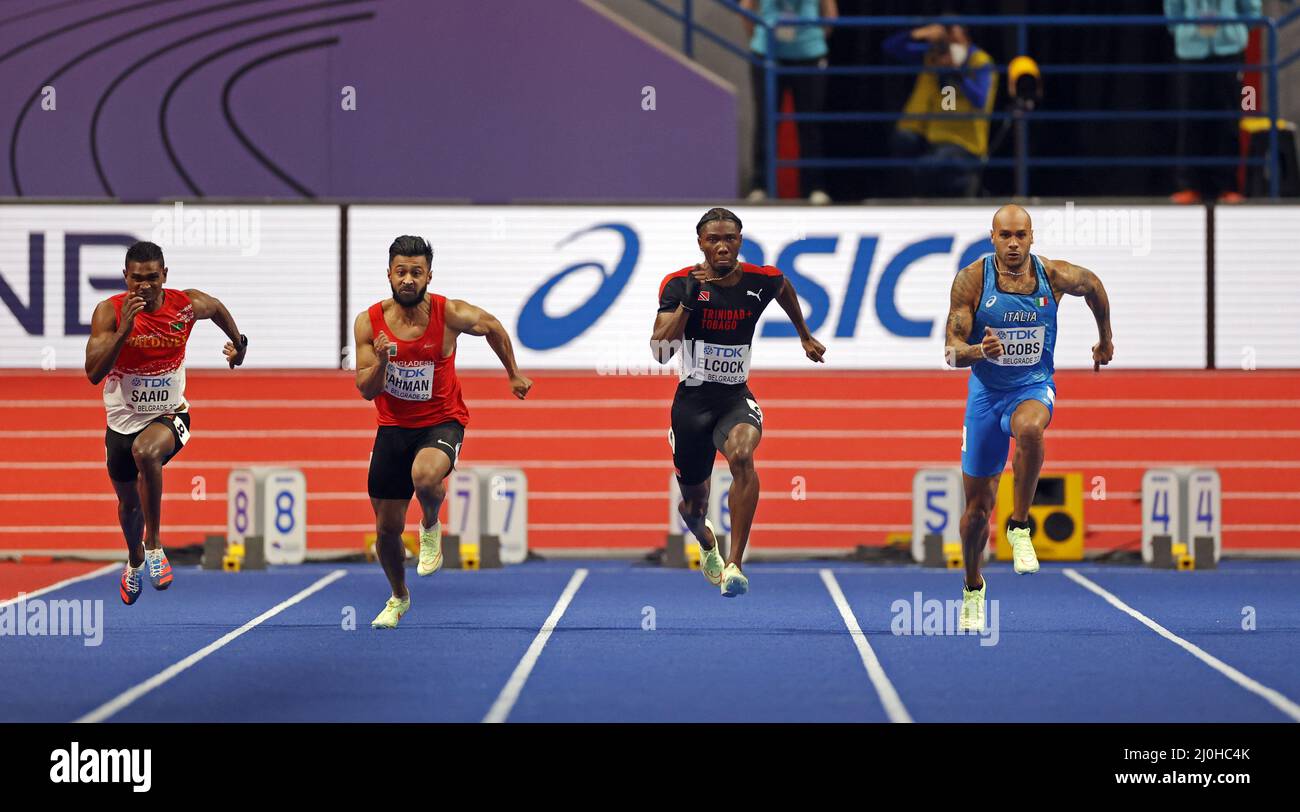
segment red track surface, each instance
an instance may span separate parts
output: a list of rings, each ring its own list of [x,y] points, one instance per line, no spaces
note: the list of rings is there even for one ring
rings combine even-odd
[[[31,593],[38,589],[56,582],[88,573],[105,566],[101,563],[81,562],[32,562],[26,559],[21,563],[10,561],[0,562],[0,601],[17,597],[21,593]]]
[[[1110,548],[1138,540],[1140,479],[1145,468],[1168,464],[1204,464],[1220,469],[1226,548],[1296,548],[1300,524],[1300,372],[1108,372],[1059,372],[1056,416],[1047,436],[1047,471],[1082,471],[1086,487],[1103,476],[1108,498],[1084,503],[1090,549]],[[966,373],[946,372],[798,373],[757,373],[750,385],[764,409],[766,431],[757,456],[764,489],[752,540],[769,547],[845,547],[882,543],[887,532],[910,530],[910,482],[917,466],[958,464]],[[588,373],[538,372],[528,402],[515,401],[500,374],[461,373],[472,418],[461,456],[464,465],[517,465],[527,472],[530,489],[530,544],[536,548],[625,547],[647,550],[663,544],[670,462],[666,439],[668,412],[675,380],[667,377],[603,377]],[[375,427],[373,406],[357,397],[349,372],[190,372],[188,393],[193,409],[192,442],[167,468],[163,519],[164,543],[177,546],[225,530],[225,482],[231,466],[281,464],[301,467],[307,475],[309,547],[358,549],[373,519],[365,492],[367,462]],[[0,549],[119,549],[122,543],[103,461],[104,416],[98,390],[75,372],[0,372]],[[791,499],[792,477],[805,478],[808,500]],[[190,498],[196,475],[206,480],[206,501]]]

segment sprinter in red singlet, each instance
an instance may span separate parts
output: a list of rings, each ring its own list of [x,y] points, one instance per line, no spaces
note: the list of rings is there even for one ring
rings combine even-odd
[[[485,337],[505,368],[514,394],[524,400],[533,382],[518,371],[509,334],[494,316],[466,302],[426,293],[431,275],[432,248],[422,237],[400,236],[390,245],[388,275],[393,295],[358,315],[354,325],[356,352],[356,384],[363,397],[376,403],[379,425],[372,453],[367,486],[376,518],[376,551],[391,586],[392,596],[371,625],[377,628],[394,628],[411,605],[404,572],[405,551],[401,539],[410,498],[414,492],[422,509],[418,574],[425,577],[442,567],[441,528],[437,517],[445,494],[444,480],[456,464],[469,416],[455,371],[456,341],[461,333]]]
[[[86,353],[85,373],[93,385],[107,379],[102,392],[108,420],[105,438],[107,471],[118,498],[118,516],[128,549],[128,561],[120,580],[120,597],[125,604],[134,604],[142,590],[141,570],[147,561],[150,581],[156,590],[166,590],[174,580],[160,540],[160,514],[163,486],[162,467],[183,448],[190,438],[190,410],[185,398],[185,348],[196,320],[212,319],[230,339],[223,352],[232,370],[244,361],[248,342],[221,301],[200,291],[164,288],[168,273],[161,248],[152,242],[137,242],[128,249],[123,273],[128,290],[99,303],[94,310]]]

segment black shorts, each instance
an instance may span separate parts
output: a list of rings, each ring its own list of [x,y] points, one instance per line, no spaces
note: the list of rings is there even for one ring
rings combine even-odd
[[[190,434],[189,428],[191,421],[190,413],[187,411],[169,415],[161,415],[155,418],[141,430],[130,434],[122,434],[107,427],[105,436],[106,462],[109,475],[112,480],[120,482],[132,482],[136,480],[138,472],[132,451],[133,442],[149,425],[162,424],[170,430],[175,440],[174,450],[162,460],[163,466],[179,453],[188,441]]]
[[[432,426],[415,428],[406,428],[395,426],[379,426],[373,447],[368,476],[368,493],[371,498],[409,500],[414,492],[411,470],[419,450],[431,447],[441,450],[450,458],[453,469],[457,462],[465,430],[459,422],[449,421]]]
[[[762,431],[762,411],[747,385],[719,386],[707,385],[697,387],[679,386],[672,405],[669,439],[679,485],[695,485],[710,479],[716,453],[723,452],[728,435],[738,423],[747,423]]]

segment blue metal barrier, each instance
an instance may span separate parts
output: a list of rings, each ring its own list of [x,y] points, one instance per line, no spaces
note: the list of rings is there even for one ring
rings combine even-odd
[[[805,159],[779,162],[776,155],[776,129],[779,122],[869,122],[873,121],[986,119],[992,121],[1132,121],[1240,119],[1243,113],[1215,110],[1102,110],[920,114],[900,112],[803,113],[789,115],[778,112],[777,83],[778,75],[912,75],[922,72],[951,72],[950,68],[905,65],[837,66],[824,68],[780,67],[769,53],[761,58],[694,21],[693,0],[682,0],[681,12],[659,0],[643,0],[678,21],[683,25],[683,52],[694,59],[694,37],[698,33],[750,64],[764,67],[764,106],[766,110],[767,193],[775,198],[777,170],[781,167],[860,168],[887,168],[913,165],[912,160],[895,158]],[[1258,64],[1204,65],[1154,64],[1041,64],[1042,75],[1141,74],[1259,71],[1268,73],[1269,144],[1266,158],[1099,156],[1054,158],[1019,155],[1013,159],[956,160],[938,161],[931,164],[971,167],[1015,167],[1017,196],[1028,197],[1028,170],[1033,167],[1051,168],[1105,166],[1238,166],[1266,166],[1269,182],[1269,197],[1280,197],[1278,119],[1280,71],[1300,59],[1300,50],[1288,55],[1278,55],[1278,31],[1300,20],[1300,8],[1275,19],[1264,17],[1241,17],[1225,23],[1267,28],[1268,62]],[[1131,27],[1205,23],[1201,18],[1169,18],[1162,15],[952,15],[941,18],[945,23],[969,26],[1015,27],[1019,54],[1028,55],[1028,30],[1032,27]],[[879,16],[782,20],[782,26],[818,26],[856,28],[913,28],[935,22],[939,17]],[[773,41],[775,27],[731,0],[711,0],[767,31],[767,41]]]

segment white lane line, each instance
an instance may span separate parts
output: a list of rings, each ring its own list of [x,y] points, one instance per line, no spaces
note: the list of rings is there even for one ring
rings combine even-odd
[[[345,576],[347,571],[335,570],[293,596],[211,643],[75,720],[78,724],[102,722],[119,712],[150,691],[161,686],[191,667],[260,624]]]
[[[482,721],[486,723],[502,723],[506,721],[543,649],[571,601],[588,574],[588,570],[579,568],[575,571],[541,628],[486,715]]]
[[[828,590],[844,622],[859,653],[868,674],[890,721],[898,723],[909,723],[913,721],[889,679],[859,625],[831,569],[824,568],[818,571],[821,579]]]
[[[93,579],[118,569],[124,565],[117,563],[113,563],[96,569],[84,574],[63,580],[31,592],[23,593],[19,596],[6,600],[0,601],[0,608],[15,604],[21,599],[31,599],[79,582]]]
[[[1067,578],[1101,597],[1114,607],[1136,619],[1161,636],[1182,648],[1241,687],[1263,698],[1293,720],[1300,723],[1300,705],[1274,689],[1265,686],[1191,643],[1172,633],[1156,622],[1126,604],[1114,595],[1071,568],[1062,570]]]

